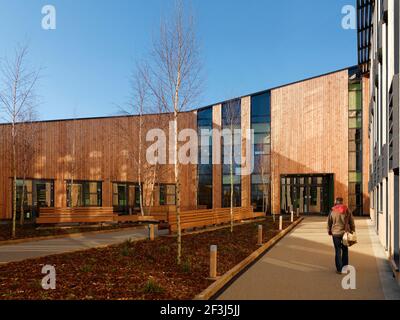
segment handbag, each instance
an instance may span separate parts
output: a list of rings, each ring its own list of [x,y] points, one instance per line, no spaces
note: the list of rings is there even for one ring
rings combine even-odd
[[[350,213],[348,212],[345,219],[345,234],[344,234],[342,242],[344,246],[349,247],[353,246],[353,245],[357,244],[358,240],[357,241],[357,236],[356,232],[350,232],[350,226],[349,222],[350,218]]]
[[[353,233],[349,232],[345,232],[344,236],[342,241],[344,246],[349,247],[353,246],[353,245],[357,244],[357,236],[355,232]]]

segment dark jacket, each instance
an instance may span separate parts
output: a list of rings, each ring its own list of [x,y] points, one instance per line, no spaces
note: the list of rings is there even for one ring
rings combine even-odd
[[[344,205],[336,205],[332,210],[328,218],[328,231],[331,235],[336,236],[343,236],[346,231],[350,232],[352,233],[356,231],[354,219],[353,215],[349,212],[348,208]],[[346,219],[348,219],[348,224],[349,230],[346,230]]]

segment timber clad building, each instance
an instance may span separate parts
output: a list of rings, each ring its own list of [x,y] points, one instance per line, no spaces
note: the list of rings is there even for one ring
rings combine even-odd
[[[252,156],[255,164],[254,173],[246,176],[234,175],[234,206],[239,207],[254,207],[255,211],[279,214],[288,211],[291,206],[306,214],[327,214],[333,205],[334,197],[341,195],[357,215],[369,214],[368,178],[369,174],[368,150],[362,148],[363,142],[368,140],[368,115],[369,105],[363,96],[368,96],[368,87],[358,72],[358,68],[354,67],[257,93],[181,114],[179,121],[180,129],[223,129],[229,126],[228,115],[235,114],[235,127],[243,130],[254,129],[254,148]],[[17,210],[20,212],[23,180],[25,176],[25,213],[28,219],[38,217],[40,207],[112,207],[120,214],[134,213],[139,208],[139,191],[137,171],[139,148],[139,116],[83,119],[38,122],[33,125],[36,138],[28,165],[18,162]],[[230,167],[214,161],[218,150],[213,136],[209,149],[210,164],[181,165],[182,200],[181,205],[184,210],[200,208],[222,208],[230,206]],[[12,215],[12,168],[10,156],[10,125],[0,125],[0,169],[0,218],[9,220]],[[152,189],[151,178],[144,176],[143,192],[145,205],[158,207],[175,205],[174,171],[172,166],[164,165],[157,171],[156,188]],[[167,114],[145,116],[144,142],[147,130],[162,127],[167,132],[172,116]],[[142,147],[142,164],[146,161],[144,156],[150,143]],[[242,156],[246,156],[245,138],[242,138]]]
[[[235,114],[235,129],[254,129],[254,148],[250,151],[256,167],[251,175],[235,175],[233,183],[234,206],[246,208],[253,207],[256,212],[279,214],[292,208],[304,214],[328,214],[335,197],[343,197],[355,215],[372,216],[381,240],[394,266],[399,267],[400,192],[399,188],[400,148],[399,19],[399,0],[357,0],[359,65],[320,76],[260,92],[181,114],[179,121],[180,129],[224,129],[233,123],[228,120],[229,115]],[[112,208],[120,216],[138,213],[140,188],[142,190],[145,206],[155,206],[159,211],[172,209],[176,203],[173,166],[161,165],[156,176],[149,174],[150,170],[143,170],[142,188],[138,184],[139,180],[137,166],[139,158],[144,162],[147,143],[139,150],[139,116],[34,122],[35,141],[28,163],[20,160],[17,164],[18,179],[17,188],[17,210],[19,215],[22,207],[26,218],[34,220],[43,208],[94,207]],[[220,141],[213,132],[210,146],[199,146],[208,149],[209,164],[180,165],[182,189],[181,206],[184,210],[205,208],[218,209],[230,206],[231,183],[230,166],[221,164]],[[0,130],[0,220],[7,220],[12,218],[12,163],[10,158],[11,142],[10,125],[2,124]],[[153,128],[163,128],[167,133],[172,114],[145,115],[145,132]],[[241,156],[246,156],[246,138],[242,136]],[[22,199],[23,183],[26,188]]]

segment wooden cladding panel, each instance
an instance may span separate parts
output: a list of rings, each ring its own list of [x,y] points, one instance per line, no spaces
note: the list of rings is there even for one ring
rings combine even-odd
[[[55,207],[66,207],[66,180],[72,177],[76,180],[103,181],[103,206],[108,207],[112,205],[112,193],[111,186],[112,182],[138,182],[137,169],[139,145],[139,117],[118,117],[112,118],[42,122],[34,124],[36,135],[34,143],[35,151],[26,178],[37,179],[48,179],[55,180]],[[10,125],[0,125],[0,219],[11,219],[12,194],[11,145]],[[181,169],[181,176],[182,186],[185,191],[182,195],[182,206],[191,208],[196,206],[196,186],[194,182],[196,178],[196,165],[189,165]],[[145,116],[143,135],[142,163],[146,162],[146,150],[153,142],[146,143],[146,134],[149,129],[156,128],[163,129],[168,138],[168,126],[173,116],[169,114]],[[194,112],[180,114],[179,123],[180,128],[190,128],[196,130],[197,126],[197,118]],[[157,182],[174,184],[173,165],[162,165],[160,169]],[[22,177],[22,170],[21,163],[17,163],[17,176]],[[72,151],[75,140],[75,153]],[[151,178],[144,175],[143,180]],[[128,156],[135,153],[135,157]],[[18,150],[19,155],[22,150]]]
[[[347,204],[348,200],[348,72],[346,70],[272,90],[271,94],[272,162],[272,176],[273,180],[272,193],[272,205],[274,213],[280,213],[280,175],[285,174],[334,174],[335,196],[342,196]]]

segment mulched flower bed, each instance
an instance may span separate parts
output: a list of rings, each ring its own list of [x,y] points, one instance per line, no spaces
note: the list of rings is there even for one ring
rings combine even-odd
[[[38,299],[75,300],[101,299],[158,300],[184,300],[193,299],[213,282],[207,280],[209,272],[209,251],[210,245],[218,245],[218,273],[223,274],[247,257],[258,248],[257,243],[257,226],[263,223],[265,232],[264,238],[266,243],[278,233],[278,222],[273,222],[271,217],[264,221],[235,226],[233,235],[228,228],[204,233],[183,236],[183,262],[181,266],[176,265],[176,239],[172,237],[162,237],[154,241],[126,242],[120,245],[99,249],[93,249],[82,252],[58,255],[4,265],[0,267],[0,299],[25,299],[34,300]],[[43,265],[54,265],[57,273],[57,285],[56,290],[44,291],[41,286],[42,275],[41,270]],[[286,228],[290,222],[287,218],[283,221]]]
[[[55,228],[37,229],[36,225],[30,224],[26,224],[22,226],[17,224],[16,229],[16,238],[11,238],[12,228],[10,224],[2,224],[0,227],[0,241],[15,240],[31,238],[51,236],[72,234],[76,233],[96,231],[116,230],[114,229],[133,227],[135,224],[124,224],[103,226],[79,227],[79,226],[68,228]]]

